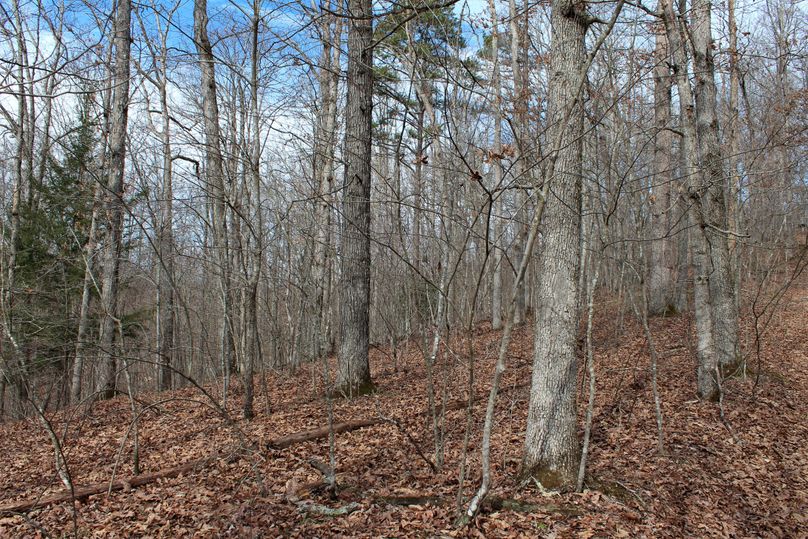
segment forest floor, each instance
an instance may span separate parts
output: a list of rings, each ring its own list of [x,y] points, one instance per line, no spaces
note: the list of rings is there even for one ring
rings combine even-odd
[[[155,472],[211,455],[217,456],[180,475],[138,486],[30,511],[26,516],[0,514],[0,537],[74,536],[83,537],[640,537],[807,537],[808,517],[808,291],[803,287],[787,292],[764,334],[760,356],[751,353],[747,378],[726,380],[722,406],[696,401],[692,321],[685,316],[652,319],[651,327],[659,358],[659,384],[664,420],[665,453],[658,452],[648,349],[640,326],[628,313],[621,318],[607,300],[598,303],[594,334],[597,393],[587,487],[583,493],[548,496],[516,480],[524,436],[533,342],[529,324],[515,331],[498,405],[492,451],[494,486],[491,496],[521,501],[517,511],[490,504],[467,529],[454,528],[467,411],[461,407],[446,411],[444,463],[436,472],[431,469],[434,453],[431,417],[422,413],[428,406],[423,356],[414,344],[404,345],[395,369],[388,348],[373,349],[371,361],[378,392],[352,401],[335,400],[335,422],[385,417],[393,420],[336,435],[337,498],[316,487],[323,477],[309,462],[312,457],[328,463],[327,437],[278,449],[267,447],[268,439],[327,425],[327,406],[322,394],[322,365],[314,364],[291,374],[266,373],[266,386],[258,377],[257,418],[227,426],[199,390],[187,388],[165,393],[143,393],[139,398],[153,405],[142,414],[139,429],[141,471]],[[132,445],[127,441],[118,455],[132,415],[128,399],[119,398],[53,414],[50,419],[64,437],[64,451],[76,487],[132,476]],[[57,492],[64,489],[55,471],[53,448],[40,424],[33,419],[0,424],[0,506]],[[471,338],[476,368],[472,430],[463,495],[467,499],[479,485],[480,428],[500,334],[481,324]],[[436,372],[439,399],[445,383],[446,403],[468,398],[468,338],[455,338]],[[742,331],[745,350],[755,350],[753,320],[746,314]],[[240,388],[234,382],[227,410],[239,418]],[[324,508],[354,510],[346,515],[326,516],[316,511]],[[586,397],[579,398],[582,418]],[[205,386],[216,397],[221,390]]]

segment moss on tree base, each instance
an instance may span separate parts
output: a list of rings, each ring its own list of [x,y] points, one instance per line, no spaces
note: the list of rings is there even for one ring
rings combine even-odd
[[[331,395],[333,397],[354,398],[375,393],[377,389],[376,385],[370,379],[357,383],[350,383],[337,386],[332,390]]]
[[[566,472],[540,463],[533,466],[528,467],[524,465],[520,476],[523,482],[537,481],[542,488],[554,492],[569,492],[575,490],[577,475],[572,471]]]

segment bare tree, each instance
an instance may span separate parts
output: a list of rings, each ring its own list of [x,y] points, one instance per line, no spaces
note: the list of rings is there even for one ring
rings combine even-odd
[[[520,258],[524,252],[528,233],[527,208],[528,198],[520,187],[528,183],[527,174],[529,170],[527,161],[528,135],[527,115],[528,111],[528,77],[527,54],[529,47],[527,40],[527,1],[520,12],[515,0],[509,0],[510,50],[514,92],[513,100],[514,116],[514,134],[516,141],[516,151],[513,173],[517,188],[516,205],[516,240],[514,244],[516,260],[513,267],[518,268],[521,264]],[[521,325],[526,319],[526,302],[525,281],[520,283],[514,283],[518,288],[514,325]]]
[[[101,396],[108,399],[115,395],[116,388],[117,366],[114,346],[117,326],[120,322],[118,315],[118,293],[120,260],[123,237],[125,156],[129,101],[131,27],[131,3],[127,0],[119,0],[116,16],[114,45],[115,49],[115,61],[112,80],[113,94],[111,106],[108,167],[109,171],[103,196],[103,222],[106,228],[106,233],[103,257],[101,300],[102,315],[99,339],[99,358],[104,366],[104,378]]]
[[[495,190],[501,189],[503,171],[502,162],[502,92],[500,76],[499,47],[499,22],[495,4],[493,0],[489,0],[488,5],[490,12],[492,28],[491,39],[491,86],[493,90],[494,110],[494,139],[491,160],[491,167],[493,171],[493,184]],[[492,328],[497,330],[502,328],[502,274],[503,256],[502,249],[499,244],[502,233],[502,218],[492,209],[494,248],[492,293]],[[518,40],[518,36],[512,36],[512,40]],[[500,206],[502,202],[494,205],[494,208]]]
[[[206,174],[206,187],[211,200],[213,236],[212,248],[218,275],[222,312],[220,329],[221,361],[225,377],[224,381],[225,387],[224,398],[226,399],[230,371],[233,367],[233,350],[231,289],[230,280],[230,254],[227,221],[227,197],[225,189],[219,120],[219,111],[215,70],[215,60],[208,32],[207,0],[194,0],[194,38],[199,60],[202,91],[202,110],[204,119]]]
[[[667,36],[663,28],[657,28],[655,35],[656,44],[654,56],[654,119],[655,123],[654,146],[654,172],[651,198],[651,231],[652,235],[649,288],[649,314],[654,315],[665,314],[675,308],[674,289],[676,275],[674,261],[675,241],[671,233],[671,215],[675,199],[672,195],[674,166],[672,157],[673,145],[673,134],[671,122],[671,89],[672,79],[670,67],[670,55]]]
[[[314,356],[318,357],[328,350],[330,329],[329,310],[331,287],[331,261],[329,256],[330,246],[332,239],[330,234],[334,184],[334,166],[339,87],[341,47],[343,18],[324,12],[320,16],[321,52],[318,77],[321,104],[316,117],[314,148],[314,179],[317,185],[314,248],[312,279],[314,287]]]
[[[692,29],[690,34],[693,48],[693,66],[695,77],[695,115],[698,145],[701,160],[703,188],[698,196],[703,198],[700,204],[703,214],[703,225],[709,251],[709,288],[716,357],[721,373],[712,376],[732,375],[741,361],[738,337],[738,309],[734,294],[733,278],[727,237],[736,231],[728,231],[727,206],[727,194],[731,192],[728,178],[725,173],[720,141],[717,108],[717,96],[711,22],[712,0],[694,0],[692,8]]]

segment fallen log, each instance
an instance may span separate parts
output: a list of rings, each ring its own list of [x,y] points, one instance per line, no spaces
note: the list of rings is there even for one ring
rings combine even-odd
[[[332,508],[324,505],[311,502],[298,502],[298,511],[302,513],[310,513],[323,516],[334,517],[347,515],[361,508],[357,502],[352,502],[345,506],[337,508]]]
[[[90,496],[142,486],[164,478],[172,478],[195,469],[204,467],[217,457],[217,456],[194,460],[179,466],[123,479],[74,488],[72,492],[65,490],[54,494],[0,506],[0,514],[17,513],[23,513],[61,503],[77,500],[82,500]],[[327,437],[329,432],[328,426],[296,433],[270,440],[267,444],[270,448],[281,449],[300,443]],[[367,420],[358,420],[335,424],[334,433],[343,433],[383,423],[383,419],[371,419]]]
[[[375,503],[396,506],[411,506],[415,505],[419,506],[428,505],[438,506],[446,504],[448,500],[439,496],[425,495],[393,495],[389,496],[378,496],[372,499]]]
[[[61,503],[77,500],[83,500],[90,496],[112,491],[124,490],[145,485],[164,478],[172,478],[182,474],[205,466],[218,457],[218,455],[191,461],[176,467],[109,482],[100,483],[88,486],[74,488],[72,493],[67,490],[50,495],[4,505],[0,506],[0,515],[7,514],[23,513]],[[327,437],[329,433],[329,426],[307,430],[266,441],[266,446],[273,449],[282,449],[294,445]],[[389,418],[379,418],[356,420],[333,424],[333,433],[338,434],[390,422]],[[467,406],[468,402],[462,399],[447,403],[446,411],[458,410]],[[509,389],[518,389],[526,384],[521,384]],[[418,415],[427,415],[430,410],[425,410]]]
[[[295,433],[268,441],[267,446],[274,449],[281,449],[304,442],[311,441],[329,436],[329,426],[319,428]],[[333,424],[333,430],[335,434],[353,431],[358,429],[383,423],[384,419],[363,419]]]
[[[72,492],[67,490],[31,500],[22,501],[0,506],[0,514],[9,513],[22,513],[56,504],[77,500],[83,500],[90,496],[105,493],[110,491],[127,490],[154,482],[160,479],[176,477],[184,473],[192,471],[198,467],[204,467],[216,457],[209,457],[191,461],[176,467],[171,468],[118,480],[74,488]]]

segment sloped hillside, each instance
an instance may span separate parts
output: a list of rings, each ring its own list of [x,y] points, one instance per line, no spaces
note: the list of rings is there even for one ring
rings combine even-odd
[[[665,454],[658,453],[647,347],[640,327],[629,317],[617,317],[603,301],[596,323],[597,396],[587,489],[581,494],[545,496],[533,485],[516,484],[526,411],[532,344],[531,328],[523,326],[515,334],[498,406],[492,458],[496,484],[484,511],[468,529],[454,528],[459,478],[467,421],[468,351],[473,348],[475,370],[473,418],[463,495],[469,497],[479,482],[479,441],[485,397],[500,333],[481,325],[471,339],[454,338],[436,371],[438,401],[446,403],[444,464],[436,467],[423,359],[413,342],[406,346],[395,370],[388,349],[374,349],[372,362],[379,392],[350,401],[334,401],[334,422],[368,420],[362,429],[353,423],[335,437],[338,492],[332,496],[322,484],[328,461],[328,437],[313,433],[284,437],[328,425],[327,402],[322,396],[322,365],[310,365],[293,375],[268,373],[258,380],[257,418],[228,424],[199,390],[190,388],[163,394],[140,394],[139,457],[142,475],[183,469],[140,486],[132,477],[132,437],[121,444],[131,425],[131,407],[125,397],[59,413],[51,418],[58,434],[64,435],[64,452],[76,489],[120,479],[112,493],[96,494],[74,502],[55,503],[24,515],[0,514],[0,537],[72,536],[87,537],[314,537],[337,536],[368,537],[498,537],[531,536],[586,537],[798,537],[808,527],[808,458],[805,447],[808,429],[808,293],[799,289],[788,294],[767,331],[760,361],[752,354],[748,379],[726,381],[723,408],[695,401],[691,322],[684,316],[652,320],[652,330],[660,357],[659,380],[664,418]],[[31,420],[0,425],[0,506],[48,498],[64,489],[55,470],[53,448],[40,424]],[[233,418],[238,417],[240,388],[236,385],[227,407]],[[753,346],[754,332],[747,316],[744,332],[747,349]],[[206,386],[211,395],[218,396],[218,388]]]

